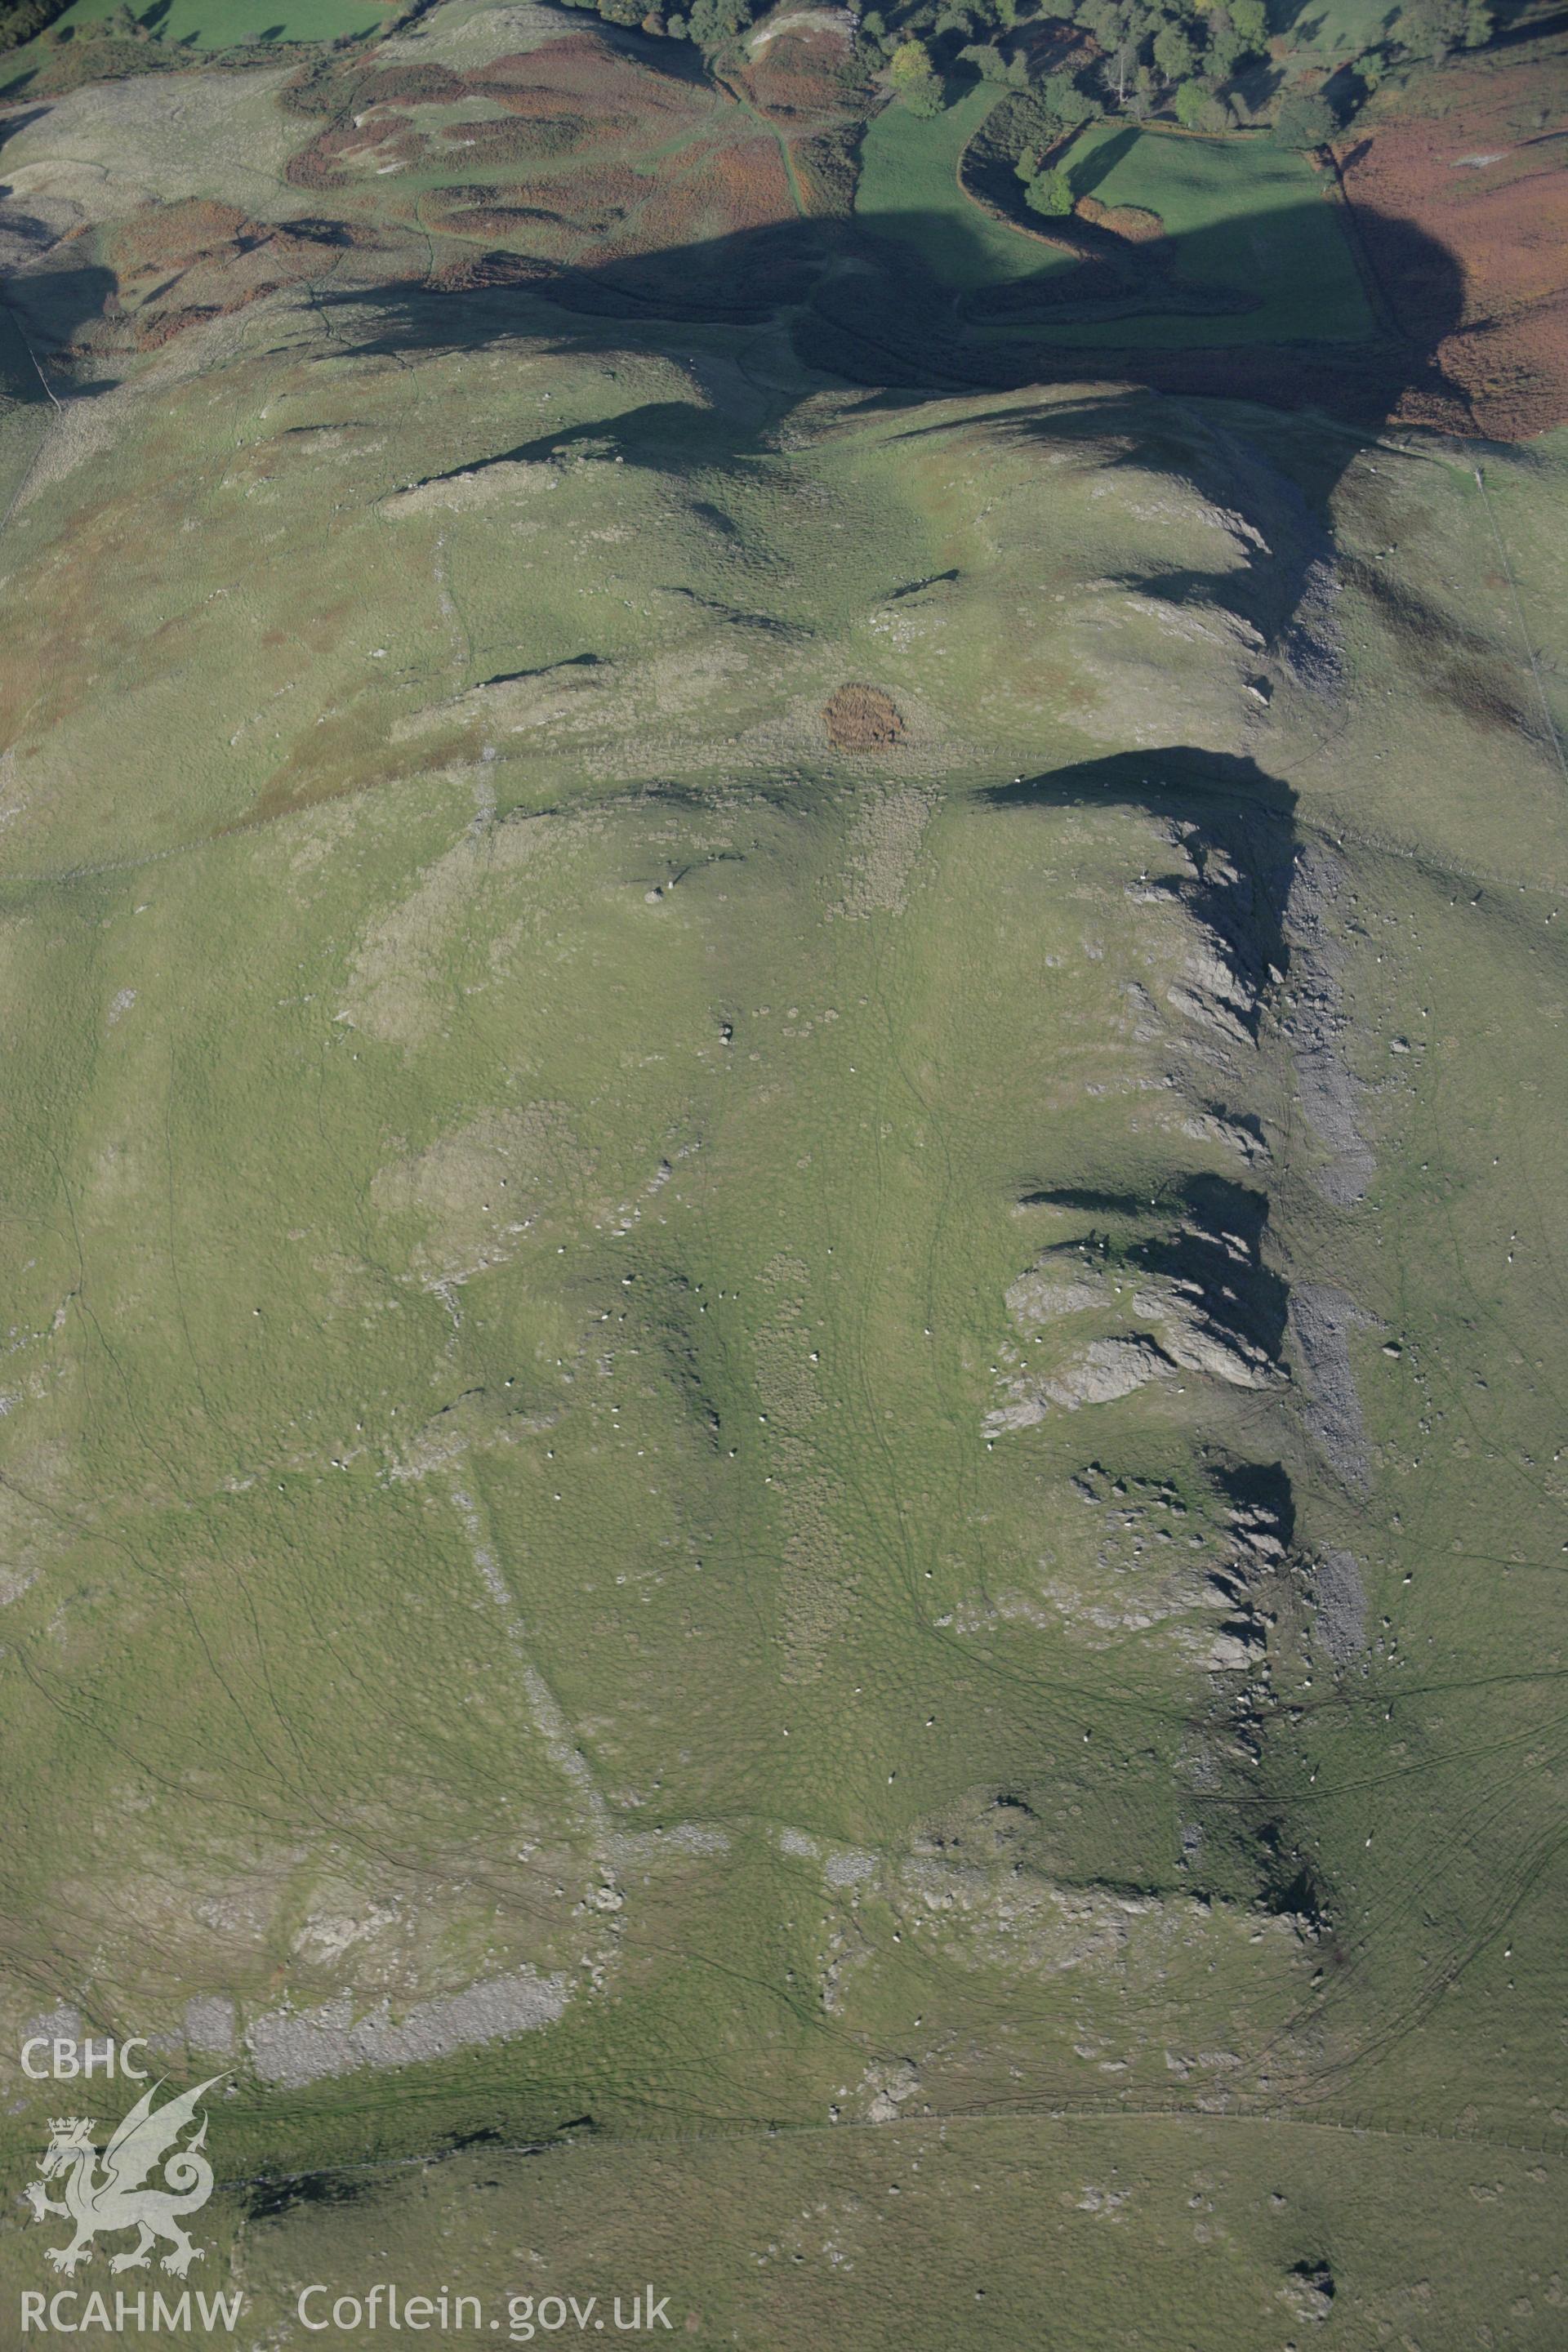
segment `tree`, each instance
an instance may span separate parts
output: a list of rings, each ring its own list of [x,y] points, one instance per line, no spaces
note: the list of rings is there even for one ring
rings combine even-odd
[[[734,37],[750,23],[752,15],[749,0],[694,0],[688,18],[689,37],[705,50],[712,50]]]
[[[1205,131],[1216,127],[1213,119],[1219,110],[1215,101],[1196,80],[1189,80],[1182,83],[1175,93],[1174,110],[1178,122],[1188,131]]]
[[[1409,0],[1398,17],[1396,31],[1401,44],[1414,56],[1439,63],[1457,49],[1482,47],[1492,36],[1494,26],[1491,12],[1485,0]]]
[[[896,89],[903,89],[920,80],[934,78],[931,58],[924,43],[917,38],[907,38],[895,47],[889,62],[889,79]]]
[[[1187,32],[1180,25],[1167,24],[1155,36],[1152,46],[1153,62],[1167,82],[1179,83],[1188,79],[1194,72],[1197,62],[1195,47]]]
[[[1263,0],[1228,0],[1227,13],[1233,28],[1246,54],[1261,54],[1266,50],[1268,39],[1267,15]]]
[[[1083,0],[1076,12],[1076,21],[1093,37],[1102,50],[1109,51],[1123,37],[1128,28],[1129,10],[1117,0]]]
[[[1300,94],[1288,97],[1280,107],[1271,135],[1278,145],[1299,149],[1309,149],[1322,146],[1332,135],[1338,125],[1332,110],[1325,100],[1314,94]]]
[[[1119,108],[1126,102],[1128,79],[1135,72],[1137,54],[1135,42],[1124,36],[1107,50],[1099,68],[1100,76],[1108,97]]]
[[[1031,209],[1044,215],[1059,217],[1072,214],[1074,202],[1069,179],[1064,171],[1055,169],[1039,173],[1026,188],[1025,201]]]
[[[930,118],[942,111],[942,86],[925,44],[916,37],[901,41],[893,50],[889,64],[889,79],[910,111],[921,118]]]
[[[1089,120],[1096,112],[1093,103],[1079,87],[1074,77],[1067,72],[1057,72],[1047,76],[1040,86],[1038,95],[1041,105],[1053,121],[1066,127],[1073,127]]]

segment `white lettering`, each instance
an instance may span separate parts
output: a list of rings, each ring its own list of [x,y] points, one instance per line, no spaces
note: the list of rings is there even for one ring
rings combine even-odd
[[[119,2057],[120,2073],[132,2079],[144,2081],[148,2078],[148,2071],[130,2063],[130,2053],[134,2052],[145,2052],[147,2044],[144,2039],[134,2037],[121,2044]]]
[[[223,2294],[198,2293],[197,2303],[203,2326],[210,2328],[221,2324],[227,2332],[233,2333],[237,2326],[242,2312],[244,2299],[241,2290]]]
[[[21,2055],[22,2071],[34,2080],[48,2079],[48,2068],[36,2069],[30,2063],[30,2053],[41,2050],[47,2050],[50,2047],[47,2037],[32,2037],[23,2044]]]
[[[307,2315],[305,2305],[309,2297],[325,2294],[326,2289],[317,2284],[300,2290],[296,2301],[296,2315],[302,2326],[310,2332],[324,2332],[330,2323],[327,2319],[313,2320]]]
[[[24,2291],[21,2297],[21,2316],[24,2334],[35,2326],[45,2326],[46,2295],[40,2291]]]

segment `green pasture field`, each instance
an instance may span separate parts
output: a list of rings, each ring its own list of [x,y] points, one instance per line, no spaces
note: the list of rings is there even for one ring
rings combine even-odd
[[[959,184],[958,170],[963,150],[998,100],[995,86],[981,82],[967,89],[937,118],[921,119],[896,101],[871,120],[861,142],[856,214],[868,231],[914,246],[943,283],[961,292],[1036,275],[1044,269],[1071,266],[1035,238],[1010,229],[968,198]]]
[[[356,0],[153,0],[152,6],[132,11],[162,45],[195,51],[225,50],[249,44],[323,42],[372,32],[386,22],[388,10]],[[56,20],[51,31],[79,35],[110,17],[117,0],[72,0],[72,5]],[[34,60],[38,44],[25,45],[5,60],[7,68]]]
[[[1307,0],[1285,31],[1294,51],[1334,58],[1353,58],[1376,47],[1387,36],[1394,16],[1385,0]]]
[[[1149,342],[1359,341],[1373,333],[1373,322],[1344,231],[1319,174],[1303,157],[1282,151],[1263,139],[1216,139],[1100,123],[1081,133],[1064,161],[1077,195],[1092,194],[1109,205],[1138,206],[1158,214],[1176,247],[1175,268],[1187,282],[1209,284],[1263,299],[1255,310],[1207,324],[1188,319],[1151,317],[1139,331]],[[1073,341],[1115,341],[1118,329],[1071,330]]]
[[[1279,341],[1359,341],[1373,333],[1373,322],[1341,223],[1308,161],[1258,140],[1215,140],[1098,123],[1082,133],[1062,159],[1077,194],[1156,212],[1176,248],[1173,266],[1182,282],[1262,299],[1254,309],[1210,317],[1158,310],[1156,296],[1126,317],[1004,328],[1003,335],[1090,348],[1134,343],[1172,348]],[[857,215],[874,233],[893,236],[916,247],[942,282],[960,293],[1074,268],[1071,257],[1001,222],[966,194],[958,181],[959,158],[996,100],[991,86],[981,84],[935,120],[921,120],[895,103],[874,119],[864,137]]]

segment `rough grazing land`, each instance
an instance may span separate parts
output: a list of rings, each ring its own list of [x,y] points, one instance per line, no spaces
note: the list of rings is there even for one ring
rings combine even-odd
[[[1538,59],[1510,69],[1472,69],[1443,79],[1440,111],[1374,121],[1336,155],[1364,254],[1387,311],[1413,344],[1436,349],[1443,373],[1467,396],[1479,430],[1494,438],[1521,438],[1562,423],[1568,415],[1568,299],[1560,262],[1568,224],[1568,76],[1560,58]]]
[[[542,9],[453,0],[376,47],[89,86],[9,118],[0,390],[0,1761],[10,1802],[0,1866],[0,2294],[56,2284],[22,2198],[65,2093],[15,2063],[31,2020],[149,2036],[172,2083],[229,2075],[210,2103],[204,2286],[243,2285],[245,2352],[300,2352],[295,2288],[667,2295],[680,2341],[893,2352],[1279,2352],[1308,2345],[1552,2352],[1562,2338],[1564,1465],[1562,1146],[1568,824],[1552,617],[1564,598],[1565,444],[1453,438],[1489,415],[1419,305],[1348,345],[1225,341],[1237,312],[1133,275],[1110,341],[1056,336],[1032,239],[1016,276],[963,247],[963,189],[922,228],[917,136],[882,154],[900,214],[852,205],[859,87],[837,34],[778,33],[708,80],[658,71],[655,45]],[[1475,170],[1459,205],[1531,318],[1556,299]],[[1381,99],[1367,157],[1340,163],[1360,215],[1406,135]],[[1558,413],[1533,362],[1508,432]],[[1321,173],[1312,237],[1347,218]]]

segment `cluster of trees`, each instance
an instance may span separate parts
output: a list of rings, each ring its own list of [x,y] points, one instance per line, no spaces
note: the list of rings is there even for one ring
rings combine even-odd
[[[1167,104],[1185,128],[1220,131],[1235,119],[1225,91],[1235,77],[1267,52],[1267,0],[885,0],[860,17],[860,52],[868,67],[886,67],[904,103],[915,113],[934,114],[942,107],[942,68],[962,63],[988,79],[1047,98],[1064,129],[1099,111],[1115,110],[1137,120]],[[1489,0],[1406,0],[1385,44],[1357,61],[1345,80],[1346,101],[1364,99],[1397,62],[1442,62],[1455,52],[1484,46],[1494,31]],[[691,42],[710,55],[744,32],[767,0],[692,0],[667,16],[657,0],[562,0],[619,25]],[[1099,53],[1092,95],[1060,72],[1039,78],[1016,37],[1024,14],[1037,20],[1057,13],[1092,37]],[[1279,110],[1275,135],[1289,146],[1313,146],[1332,134],[1345,109],[1319,95],[1288,96]],[[18,47],[53,23],[69,0],[0,0],[0,51]],[[123,5],[96,32],[119,39],[146,38],[145,29]],[[1054,193],[1036,209],[1058,209]]]
[[[895,88],[916,113],[939,110],[942,66],[966,65],[985,78],[1047,99],[1063,130],[1092,114],[1115,111],[1136,121],[1168,108],[1185,128],[1204,131],[1224,131],[1237,121],[1232,100],[1236,79],[1264,61],[1269,47],[1268,0],[1041,0],[1041,6],[1090,36],[1099,55],[1085,81],[1057,72],[1040,77],[1017,33],[1029,0],[909,0],[907,5],[868,9],[861,19],[861,45],[869,66],[887,65]],[[1332,94],[1289,94],[1279,110],[1274,133],[1284,145],[1307,148],[1323,143],[1395,65],[1435,61],[1486,44],[1494,29],[1489,0],[1406,0],[1384,44],[1335,78]]]
[[[1110,108],[1139,119],[1162,103],[1173,102],[1179,118],[1193,128],[1223,129],[1231,118],[1219,95],[1239,68],[1265,52],[1268,37],[1265,0],[1073,0],[1070,21],[1092,37],[1100,53],[1093,95],[1059,72],[1037,79],[1025,47],[1012,39],[1018,22],[1018,0],[916,0],[897,12],[894,24],[874,8],[861,18],[861,40],[873,64],[888,63],[895,86],[915,111],[933,111],[940,79],[937,58],[971,66],[984,77],[1018,88],[1055,88],[1064,126]],[[1462,6],[1466,0],[1416,0],[1419,5]]]
[[[886,68],[903,103],[919,115],[941,110],[943,70],[960,64],[1017,89],[1061,85],[1064,126],[1101,111],[1115,111],[1137,120],[1168,106],[1189,130],[1218,131],[1234,122],[1226,86],[1268,53],[1268,0],[884,0],[860,16],[859,49],[868,68]],[[1457,49],[1479,47],[1492,35],[1489,0],[1407,0],[1385,47],[1358,61],[1351,79],[1364,96],[1394,61],[1443,59]],[[710,55],[744,32],[768,0],[687,0],[686,7],[666,14],[657,0],[562,0],[620,25],[692,42]],[[1099,53],[1092,94],[1059,73],[1039,78],[1018,35],[1024,18],[1032,25],[1058,16],[1091,36]],[[1282,137],[1291,145],[1319,144],[1338,124],[1327,100],[1305,96],[1285,101]],[[56,10],[65,0],[11,0],[13,7]]]
[[[1395,23],[1395,47],[1412,59],[1439,63],[1458,50],[1479,48],[1491,39],[1495,29],[1493,14],[1486,0],[1409,0]],[[1369,60],[1363,59],[1358,68],[1363,77]]]
[[[1019,158],[1016,167],[1017,175],[1024,184],[1025,203],[1034,211],[1047,217],[1063,217],[1073,213],[1075,201],[1070,178],[1065,170],[1045,166],[1037,152],[1026,151]]]
[[[612,23],[679,39],[689,39],[706,52],[716,51],[746,29],[759,11],[749,0],[691,0],[689,9],[667,14],[646,0],[562,0],[562,5],[585,8]]]
[[[1093,37],[1101,54],[1100,76],[1103,99],[1137,119],[1171,97],[1179,119],[1192,129],[1223,128],[1229,116],[1219,95],[1241,65],[1263,53],[1268,37],[1264,0],[1229,0],[1207,8],[1176,0],[1080,0],[1076,20]]]
[[[8,5],[0,7],[0,54],[20,47],[50,25],[63,11],[69,0],[8,0]]]

